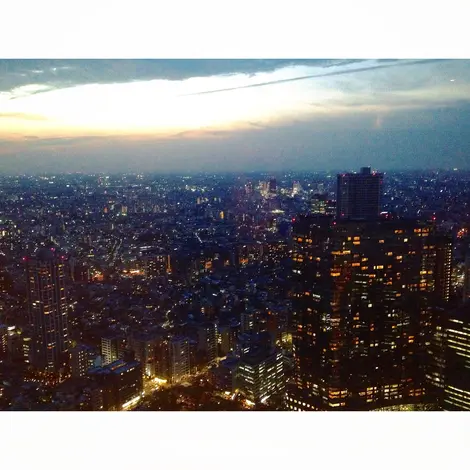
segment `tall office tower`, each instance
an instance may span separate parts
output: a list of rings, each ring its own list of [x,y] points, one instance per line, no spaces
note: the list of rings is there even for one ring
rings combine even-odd
[[[437,265],[438,261],[437,248],[440,235],[434,232],[434,227],[421,222],[408,220],[370,222],[347,220],[333,222],[328,216],[298,217],[294,226],[293,269],[294,279],[293,302],[293,338],[295,386],[289,396],[289,408],[301,410],[369,410],[394,406],[419,404],[426,400],[426,363],[427,351],[433,335],[432,310],[440,294],[436,281],[436,272],[448,272]]]
[[[451,288],[452,268],[452,238],[444,234],[437,233],[429,238],[436,251],[435,274],[435,285],[434,296],[431,309],[431,337],[427,344],[427,351],[425,364],[426,372],[426,384],[428,401],[431,402],[438,407],[442,407],[444,387],[446,358],[446,331]]]
[[[113,335],[102,337],[101,342],[101,349],[102,361],[103,365],[107,365],[118,360],[123,358],[124,351],[126,350],[126,340],[124,336],[120,334]]]
[[[244,396],[251,401],[255,403],[263,402],[273,395],[279,395],[283,393],[285,388],[285,380],[282,354],[278,351],[262,350],[244,355],[240,360],[238,367],[237,378],[237,385]]]
[[[170,344],[170,379],[173,384],[181,381],[186,377],[190,375],[190,346],[188,337],[176,336],[171,339]]]
[[[363,167],[359,173],[354,173],[338,174],[337,179],[337,199],[336,214],[338,219],[373,219],[379,217],[382,191],[383,174],[374,172],[368,167]]]
[[[218,332],[216,323],[212,322],[206,322],[199,326],[198,331],[198,350],[204,353],[205,358],[208,363],[215,361],[218,356]]]
[[[56,372],[63,366],[66,359],[64,357],[69,345],[67,318],[67,306],[65,288],[65,269],[64,257],[59,255],[54,248],[40,247],[31,258],[26,258],[26,270],[29,314],[33,332],[34,345],[33,356],[33,365],[48,372]]]
[[[445,322],[445,350],[444,357],[445,363],[444,367],[443,392],[443,409],[447,411],[470,411],[470,302],[466,302],[463,306],[449,313]]]

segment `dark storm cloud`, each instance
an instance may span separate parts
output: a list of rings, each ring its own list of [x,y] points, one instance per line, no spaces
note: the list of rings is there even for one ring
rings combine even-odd
[[[323,67],[340,66],[346,65],[356,62],[355,60],[335,60],[287,59],[271,60],[219,59],[215,60],[205,59],[180,59],[168,60],[164,59],[102,60],[38,60],[34,59],[26,60],[0,60],[0,91],[10,91],[16,88],[27,85],[45,85],[55,88],[62,88],[88,84],[100,84],[121,83],[156,79],[175,80],[182,80],[194,77],[205,77],[217,75],[244,74],[251,75],[261,72],[270,72],[287,66],[304,65]],[[48,90],[31,91],[31,93],[37,93]]]

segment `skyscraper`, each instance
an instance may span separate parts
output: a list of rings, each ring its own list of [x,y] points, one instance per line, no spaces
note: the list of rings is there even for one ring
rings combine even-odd
[[[33,332],[34,346],[32,358],[35,366],[49,372],[57,372],[62,366],[65,360],[64,356],[69,344],[67,318],[67,307],[65,287],[65,269],[64,256],[60,256],[53,248],[42,247],[36,251],[32,257],[26,259],[26,268],[29,314]]]
[[[294,333],[295,386],[289,396],[289,408],[304,410],[365,410],[420,403],[426,400],[426,354],[433,334],[432,323],[432,307],[441,293],[436,273],[448,273],[447,268],[442,268],[437,264],[448,257],[437,255],[440,236],[432,226],[416,221],[334,221],[328,217],[312,216],[298,218],[294,226],[293,272],[295,277],[293,326]],[[449,284],[445,278],[443,285]]]
[[[362,167],[360,173],[354,173],[338,174],[337,179],[337,210],[336,214],[338,219],[373,219],[379,217],[382,191],[383,174],[371,171],[370,167]]]

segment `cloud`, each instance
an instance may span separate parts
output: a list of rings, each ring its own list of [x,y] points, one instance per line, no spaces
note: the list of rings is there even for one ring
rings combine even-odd
[[[356,62],[355,60],[271,59],[266,60],[238,59],[206,59],[142,60],[138,59],[128,60],[84,60],[80,59],[72,60],[22,60],[0,60],[0,91],[11,91],[16,88],[32,85],[38,86],[43,85],[51,89],[71,87],[78,85],[123,83],[137,81],[145,81],[158,79],[175,81],[198,77],[206,77],[218,75],[246,74],[251,75],[262,72],[271,72],[289,66],[300,65],[315,66],[324,68],[347,65]]]
[[[25,113],[17,112],[0,112],[0,118],[11,119],[31,120],[34,121],[42,121],[47,120],[47,117],[41,115]]]
[[[35,145],[48,146],[55,146],[68,145],[83,144],[93,142],[106,140],[110,138],[115,138],[115,136],[99,135],[81,135],[83,136],[63,137],[59,137],[39,138]]]
[[[162,140],[176,138],[192,138],[215,137],[219,137],[231,134],[232,131],[228,130],[217,129],[207,128],[200,128],[202,129],[197,129],[184,131],[174,134],[169,137],[163,137]]]

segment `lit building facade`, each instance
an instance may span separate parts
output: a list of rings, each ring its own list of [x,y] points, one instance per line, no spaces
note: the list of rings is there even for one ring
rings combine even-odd
[[[69,357],[70,373],[73,378],[77,378],[86,376],[88,370],[93,367],[96,354],[95,355],[92,349],[84,345],[79,345],[69,350]]]
[[[445,352],[444,357],[445,361],[444,376],[443,409],[447,411],[470,411],[470,303],[467,302],[464,306],[450,313],[445,323]]]
[[[289,408],[299,410],[368,410],[403,404],[421,403],[426,397],[426,356],[433,334],[433,306],[442,294],[440,286],[449,284],[447,280],[437,284],[438,272],[451,274],[449,269],[438,266],[438,261],[447,260],[447,255],[439,257],[437,253],[442,237],[434,231],[434,227],[417,221],[334,221],[327,217],[299,217],[294,227],[293,268],[294,281],[293,304],[293,341],[295,385],[289,393],[288,400]]]
[[[198,350],[203,352],[208,363],[215,361],[218,356],[218,331],[216,323],[212,322],[206,322],[198,327]]]
[[[26,269],[29,315],[33,331],[34,348],[32,357],[33,365],[48,372],[57,372],[64,364],[65,357],[69,344],[67,316],[67,306],[65,286],[65,258],[57,253],[54,248],[47,248],[43,247],[36,251],[34,256],[26,259]]]
[[[182,381],[185,377],[189,376],[191,371],[190,368],[190,343],[188,338],[180,336],[177,336],[172,338],[169,345],[170,349],[170,376],[172,384]]]
[[[101,351],[102,361],[103,365],[107,365],[118,360],[123,358],[124,351],[126,350],[127,342],[125,337],[121,335],[113,335],[109,336],[106,336],[101,339]]]
[[[236,380],[238,389],[246,398],[254,403],[258,403],[263,402],[273,395],[282,395],[285,389],[285,385],[284,364],[281,352],[277,351],[266,351],[262,350],[260,351],[247,354],[241,357],[238,365],[237,376]]]

